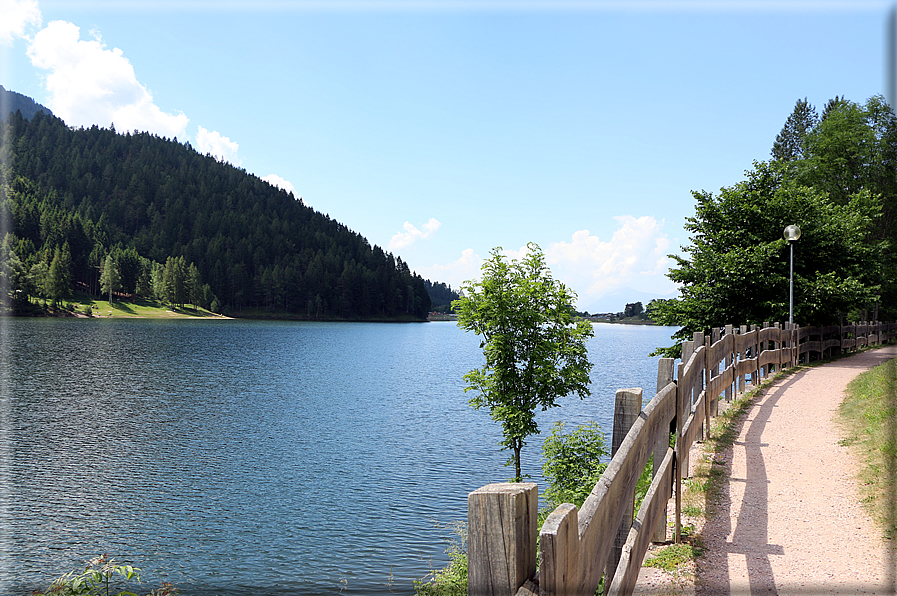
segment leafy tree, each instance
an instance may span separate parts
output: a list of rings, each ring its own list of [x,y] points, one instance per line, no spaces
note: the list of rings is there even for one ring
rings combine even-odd
[[[634,317],[639,315],[644,312],[644,308],[641,302],[637,302],[635,303],[627,303],[624,309],[624,313],[623,313],[625,317]]]
[[[464,376],[467,386],[464,390],[478,392],[469,402],[476,409],[488,407],[494,421],[501,422],[504,438],[500,445],[513,453],[505,465],[514,465],[515,481],[523,480],[519,455],[528,437],[539,432],[535,417],[536,410],[557,406],[558,399],[574,392],[582,398],[589,394],[589,375],[592,365],[588,360],[586,341],[594,332],[588,321],[574,322],[572,305],[576,295],[552,277],[540,248],[531,243],[525,256],[518,260],[507,260],[498,248],[491,250],[491,257],[482,266],[482,279],[464,283],[462,299],[452,302],[458,317],[458,326],[481,336],[485,362],[482,368],[472,370]]]
[[[38,296],[46,298],[50,295],[49,284],[49,268],[44,260],[39,260],[30,267],[26,280],[28,289],[28,295],[34,296]]]
[[[747,324],[787,320],[789,301],[789,249],[782,235],[785,225],[798,224],[803,234],[795,247],[794,274],[795,321],[802,325],[828,323],[838,319],[853,309],[864,308],[879,299],[882,243],[870,242],[867,237],[880,210],[879,200],[866,190],[854,194],[844,205],[835,204],[820,190],[800,185],[791,178],[787,166],[779,162],[758,162],[747,174],[747,179],[733,186],[721,189],[718,195],[702,191],[693,193],[697,203],[695,216],[687,218],[685,227],[691,234],[691,244],[682,248],[685,256],[671,255],[677,262],[667,276],[681,285],[679,298],[654,302],[651,314],[658,323],[683,326],[673,337],[680,340],[689,338],[695,332],[730,323]],[[659,351],[675,356],[675,347]]]
[[[27,292],[26,285],[26,273],[25,266],[19,258],[14,249],[15,237],[8,232],[0,245],[0,291],[4,292],[0,298],[0,304],[6,304],[10,296],[14,299],[19,298],[19,294]]]
[[[164,283],[164,299],[174,305],[183,306],[187,299],[188,284],[187,273],[187,267],[183,257],[169,257],[166,261],[163,277]]]
[[[865,190],[879,197],[882,210],[869,232],[868,240],[880,248],[877,258],[882,269],[881,292],[882,318],[890,319],[897,316],[897,223],[897,117],[881,96],[872,96],[863,105],[838,97],[829,101],[820,120],[805,136],[803,157],[791,163],[795,180],[800,184],[813,187],[827,194],[829,200],[842,205],[847,204],[855,194]]]
[[[151,269],[150,277],[153,295],[157,300],[164,301],[166,296],[165,279],[165,269],[163,265],[153,261]]]
[[[111,253],[110,254],[105,257],[103,270],[100,279],[101,292],[108,294],[108,300],[111,305],[113,292],[121,290],[121,279],[117,265]]]

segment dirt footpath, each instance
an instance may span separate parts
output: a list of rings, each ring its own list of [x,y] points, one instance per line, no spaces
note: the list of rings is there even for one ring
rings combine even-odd
[[[843,398],[846,385],[859,374],[897,355],[897,346],[890,346],[796,373],[771,385],[745,418],[736,443],[723,457],[731,471],[713,515],[707,520],[703,532],[706,554],[698,563],[695,591],[698,595],[740,595],[897,594],[897,558],[893,541],[886,541],[860,505],[856,482],[857,463],[838,441],[843,435],[836,422],[837,408]]]

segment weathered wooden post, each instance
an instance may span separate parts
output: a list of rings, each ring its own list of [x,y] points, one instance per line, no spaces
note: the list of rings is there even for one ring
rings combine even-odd
[[[751,330],[758,332],[755,336],[752,346],[752,352],[756,359],[756,369],[751,372],[751,385],[754,387],[758,386],[761,381],[759,358],[761,349],[759,340],[759,331],[756,324],[751,324]]]
[[[514,596],[522,584],[535,575],[536,569],[538,489],[536,483],[493,483],[471,492],[468,497],[468,593],[472,596]]]
[[[710,340],[706,344],[708,368],[710,369],[707,381],[707,387],[710,387],[710,381],[719,375],[719,363],[711,364],[710,360],[713,355],[711,349],[713,345],[720,341],[722,336],[723,328],[716,327],[712,329]],[[718,416],[718,406],[719,394],[715,392],[713,395],[707,395],[708,401],[707,415],[708,433],[709,431],[709,418]]]
[[[743,372],[738,378],[738,385],[736,391],[739,394],[746,392],[745,380],[746,382],[746,376]],[[742,352],[739,352],[738,359],[747,359],[747,348],[743,346]],[[747,334],[748,330],[748,325],[741,325],[739,329],[739,334],[743,335]]]
[[[612,457],[616,454],[627,434],[641,412],[643,391],[641,388],[617,389],[615,405],[612,444]],[[606,595],[610,586],[633,520],[634,506],[634,494],[633,498],[619,505],[623,510],[621,523],[618,529],[613,548],[609,556],[605,571],[604,591]]]
[[[674,381],[674,371],[675,359],[671,358],[660,358],[658,364],[657,387],[657,394],[670,383]],[[653,452],[653,465],[652,478],[656,476],[669,447],[669,433],[659,438],[654,447]],[[664,510],[654,532],[653,542],[664,542],[666,539],[667,520],[666,511]],[[675,433],[675,428],[670,430]]]
[[[698,378],[700,382],[693,390],[691,398],[691,407],[693,407],[700,395],[701,391],[707,387],[709,382],[709,370],[707,366],[706,356],[708,352],[705,348],[705,357],[703,361],[699,361],[702,371]],[[705,345],[705,334],[702,332],[695,332],[693,336],[694,338],[694,347],[696,352],[700,347]],[[703,422],[701,425],[701,441],[705,440],[707,429]]]
[[[734,347],[727,352],[725,362],[725,368],[727,369],[735,364],[733,356],[734,351]],[[724,394],[726,402],[730,402],[732,398],[734,379],[732,384],[727,385]],[[732,324],[727,324],[725,327],[725,336],[731,336],[734,330]],[[715,417],[719,412],[714,412]],[[730,345],[734,346],[734,341]]]

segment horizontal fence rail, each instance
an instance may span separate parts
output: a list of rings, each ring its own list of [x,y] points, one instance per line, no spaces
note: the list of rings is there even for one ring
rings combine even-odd
[[[571,504],[562,504],[549,515],[537,535],[538,490],[535,483],[493,483],[468,494],[468,593],[472,596],[592,596],[604,575],[605,594],[631,595],[649,544],[667,540],[667,503],[675,496],[674,541],[681,540],[682,481],[688,471],[688,450],[710,427],[711,418],[717,415],[719,398],[728,400],[761,382],[775,371],[795,366],[798,362],[890,342],[897,338],[897,323],[864,323],[818,327],[803,327],[765,323],[761,326],[728,326],[711,329],[709,334],[695,333],[692,340],[683,342],[680,363],[670,358],[659,358],[656,394],[642,410],[642,389],[617,390],[614,420],[612,459],[580,509]],[[637,513],[633,512],[636,484],[653,453],[653,480]]]

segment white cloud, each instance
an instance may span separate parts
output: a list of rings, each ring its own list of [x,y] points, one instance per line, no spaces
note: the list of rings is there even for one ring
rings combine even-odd
[[[261,179],[276,187],[284,190],[295,195],[295,189],[292,183],[279,176],[275,174],[271,174],[263,177]]]
[[[463,250],[460,259],[446,265],[435,264],[429,267],[415,268],[415,271],[425,279],[446,283],[456,290],[460,288],[463,282],[479,278],[483,260],[471,247]]]
[[[573,234],[571,242],[560,242],[551,244],[546,251],[546,260],[554,272],[556,278],[561,280],[578,294],[580,299],[600,297],[618,288],[634,285],[651,277],[651,286],[661,285],[672,288],[672,283],[662,279],[671,264],[668,256],[670,241],[663,232],[664,223],[650,216],[636,217],[625,215],[614,218],[621,224],[609,241],[603,241],[586,230],[579,230]]]
[[[665,223],[650,216],[636,217],[626,215],[613,218],[620,224],[609,241],[603,241],[586,230],[580,230],[572,234],[571,242],[554,242],[543,252],[554,277],[577,293],[579,305],[594,301],[617,290],[633,288],[646,293],[665,295],[675,291],[675,285],[665,277],[671,263],[668,257],[670,242],[663,230]],[[449,284],[457,291],[463,282],[480,278],[483,260],[471,247],[463,251],[459,259],[446,265],[434,265],[415,269],[424,278]],[[500,253],[510,259],[520,259],[528,253],[527,245],[516,249],[503,249]]]
[[[431,217],[426,223],[422,225],[422,231],[409,222],[406,221],[403,226],[404,232],[398,232],[391,238],[387,246],[388,250],[395,250],[407,247],[417,240],[426,239],[435,234],[441,226],[441,222]]]
[[[210,154],[220,161],[226,161],[236,166],[240,165],[241,161],[236,155],[239,145],[235,142],[215,131],[210,131],[199,125],[196,137],[197,148],[202,154]]]
[[[54,21],[34,36],[27,51],[33,66],[50,71],[45,80],[45,86],[49,94],[48,107],[71,126],[90,126],[94,124],[105,127],[114,124],[119,131],[141,130],[151,132],[164,137],[185,137],[188,118],[183,114],[167,114],[153,103],[153,97],[137,79],[133,67],[120,48],[108,50],[97,32],[91,32],[95,39],[91,41],[80,40],[80,28],[70,22]]]
[[[14,39],[26,37],[25,33],[27,25],[41,25],[42,17],[36,0],[0,0],[0,45],[11,45]]]

